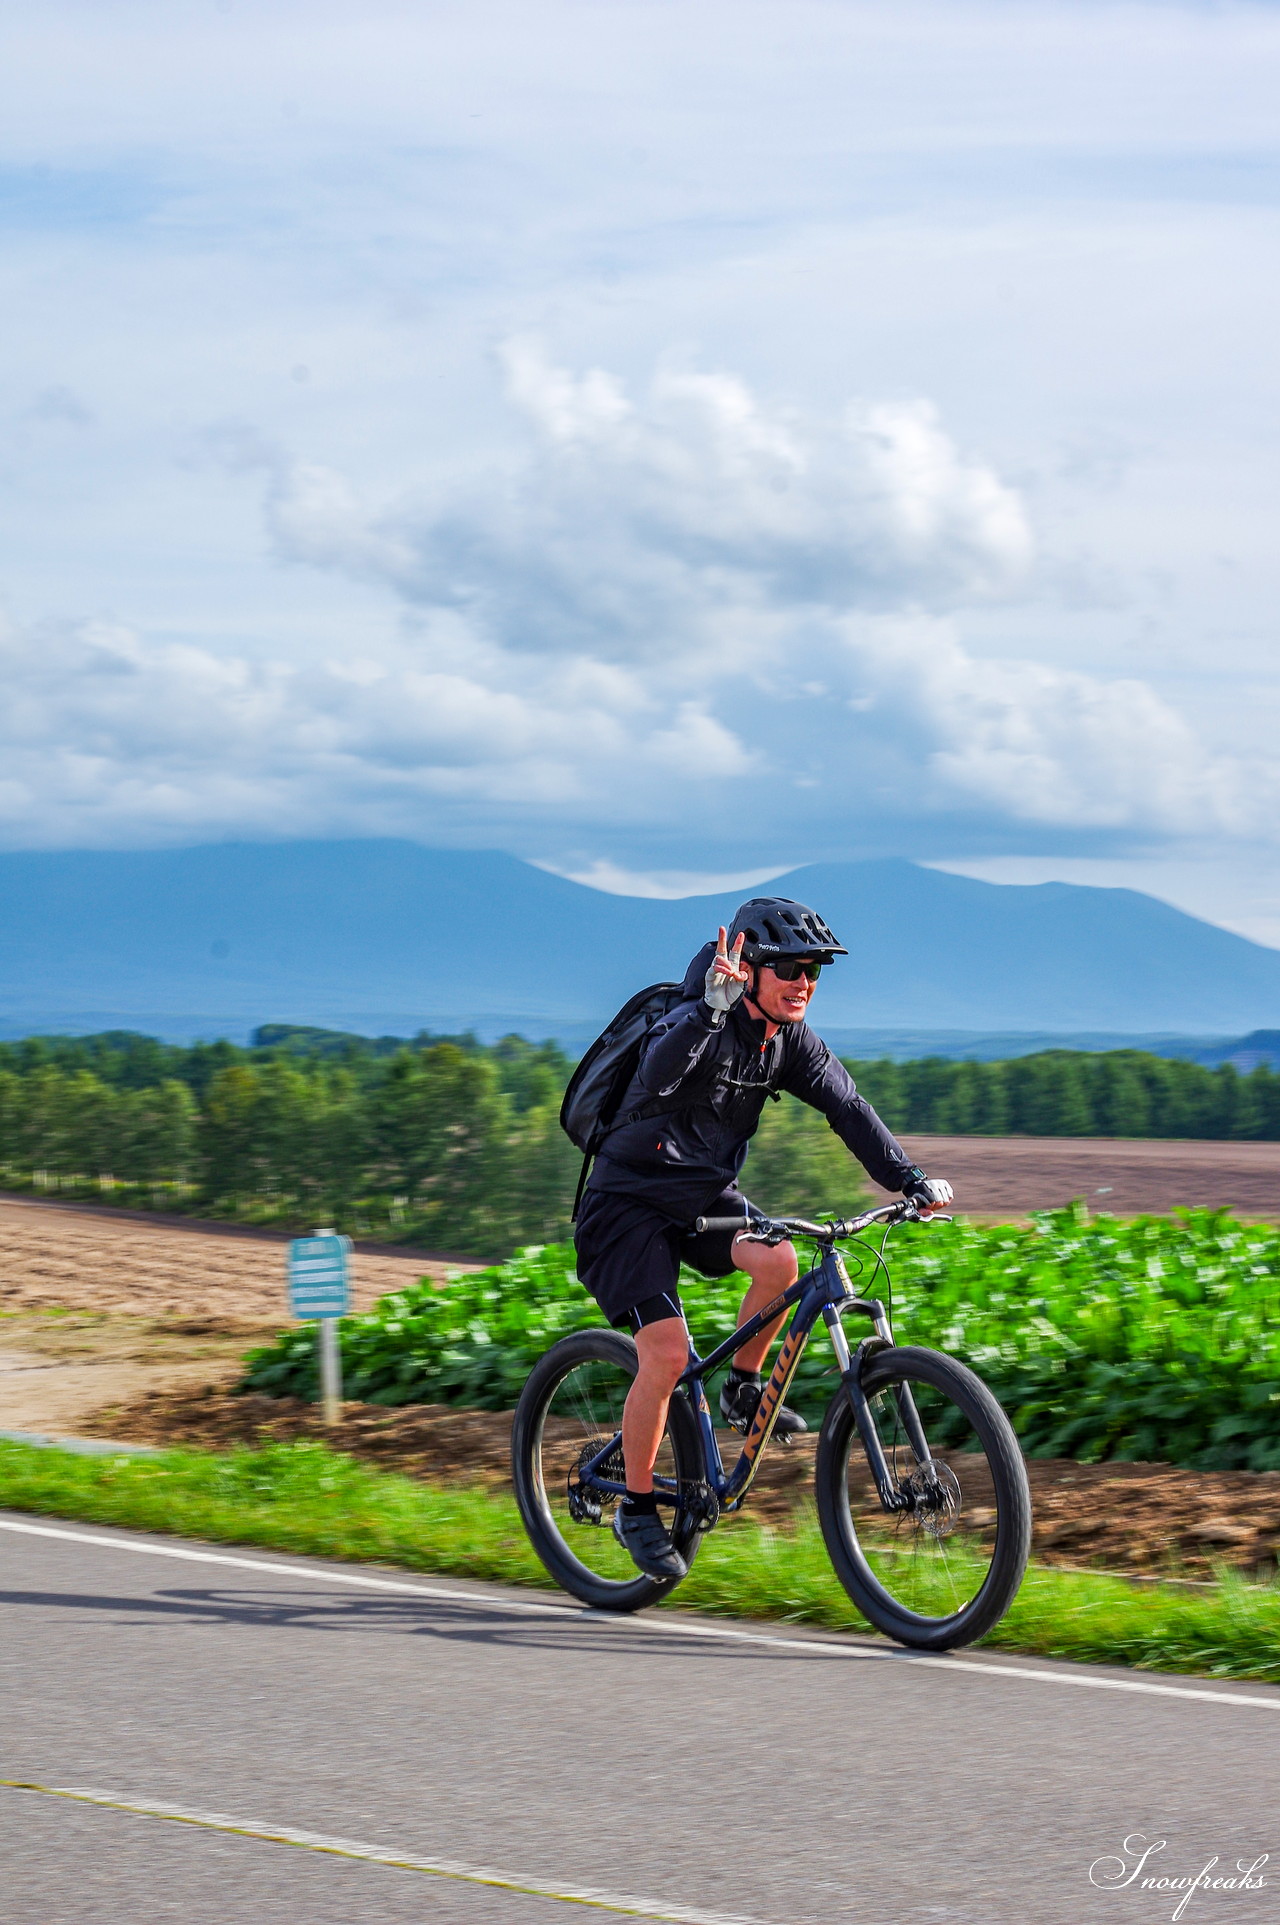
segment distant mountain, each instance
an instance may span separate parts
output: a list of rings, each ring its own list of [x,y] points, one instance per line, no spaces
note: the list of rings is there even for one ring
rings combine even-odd
[[[1224,1041],[1194,1052],[1197,1060],[1209,1067],[1229,1063],[1244,1074],[1264,1065],[1270,1068],[1280,1067],[1280,1029],[1259,1029],[1237,1039]]]
[[[166,852],[0,853],[0,1029],[136,1027],[163,1034],[244,1034],[265,1020],[310,1023],[371,1033],[509,1027],[582,1039],[640,984],[680,975],[693,951],[737,905],[725,894],[667,902],[604,895],[501,854],[433,851],[400,840],[210,846]],[[833,1031],[957,1032],[1142,1035],[1195,1035],[1203,1043],[1280,1023],[1280,955],[1137,893],[1060,884],[993,885],[889,860],[807,866],[767,886],[817,905],[852,953],[823,979],[814,1012],[821,1028]]]

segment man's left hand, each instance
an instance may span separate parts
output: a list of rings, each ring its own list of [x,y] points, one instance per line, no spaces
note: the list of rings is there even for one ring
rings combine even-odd
[[[954,1201],[954,1190],[950,1183],[943,1179],[928,1178],[922,1171],[914,1171],[903,1193],[916,1203],[921,1213],[927,1215],[946,1208]]]

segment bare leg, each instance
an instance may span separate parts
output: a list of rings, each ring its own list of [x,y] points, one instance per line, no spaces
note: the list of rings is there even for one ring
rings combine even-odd
[[[653,1488],[653,1470],[664,1429],[670,1397],[688,1362],[688,1332],[683,1318],[672,1318],[644,1326],[635,1334],[639,1368],[624,1405],[622,1431],[627,1489],[640,1494]]]
[[[671,1318],[644,1327],[635,1336],[639,1367],[624,1407],[622,1437],[628,1489],[641,1494],[652,1489],[653,1470],[664,1429],[670,1397],[688,1362],[688,1331],[683,1319]],[[734,1259],[752,1280],[740,1308],[738,1324],[744,1323],[794,1282],[799,1271],[796,1253],[790,1242],[771,1247],[742,1241],[739,1236],[733,1246]],[[734,1362],[742,1370],[759,1371],[783,1319],[781,1315],[735,1355]]]
[[[773,1246],[747,1242],[740,1236],[734,1240],[733,1255],[740,1268],[752,1279],[737,1316],[739,1327],[797,1280],[798,1262],[794,1247],[789,1241]],[[783,1321],[784,1312],[734,1355],[734,1365],[742,1371],[760,1371],[771,1344]]]

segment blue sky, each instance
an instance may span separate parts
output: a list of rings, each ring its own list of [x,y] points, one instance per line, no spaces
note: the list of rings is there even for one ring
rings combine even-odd
[[[1279,945],[1277,606],[1280,11],[1273,6],[1075,5],[611,0],[346,7],[251,0],[106,8],[53,0],[10,27],[0,93],[0,839],[9,846],[130,846],[242,837],[402,833],[432,844],[499,847],[615,888],[669,889],[832,857],[895,853],[998,878],[1129,882]]]

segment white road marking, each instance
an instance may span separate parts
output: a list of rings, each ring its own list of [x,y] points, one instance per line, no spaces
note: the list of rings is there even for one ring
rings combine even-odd
[[[281,1576],[483,1606],[494,1611],[559,1618],[563,1622],[639,1630],[663,1636],[734,1641],[792,1652],[819,1653],[825,1656],[945,1670],[949,1674],[977,1675],[992,1680],[1014,1679],[1076,1688],[1133,1693],[1280,1712],[1280,1696],[1090,1675],[1083,1671],[1053,1670],[996,1662],[988,1663],[912,1651],[779,1636],[718,1624],[694,1625],[659,1616],[630,1616],[590,1611],[575,1606],[510,1599],[346,1571],[334,1566],[322,1568],[280,1563],[194,1549],[184,1545],[152,1544],[0,1518],[1,1530],[133,1553],[230,1567]]]
[[[673,1905],[663,1901],[591,1887],[558,1885],[461,1861],[425,1859],[334,1836],[251,1821],[189,1807],[141,1802],[91,1788],[58,1787],[0,1778],[0,1786],[129,1813],[406,1870],[631,1916],[670,1922],[674,1925],[762,1925],[760,1920]]]

